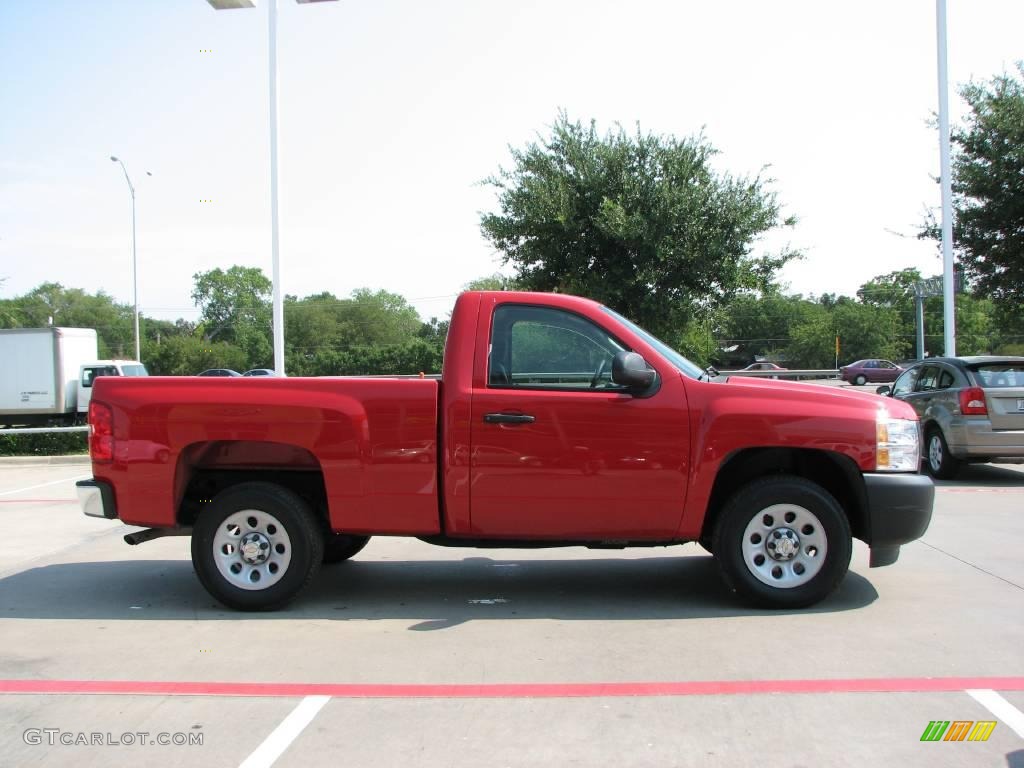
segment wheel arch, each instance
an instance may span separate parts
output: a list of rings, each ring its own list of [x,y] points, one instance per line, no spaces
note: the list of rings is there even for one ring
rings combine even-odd
[[[727,501],[736,491],[757,479],[774,475],[795,475],[819,484],[832,495],[844,510],[854,537],[863,540],[871,538],[868,523],[866,493],[859,469],[852,459],[836,452],[811,449],[773,447],[769,448],[747,448],[735,452],[724,461],[715,479],[701,531],[701,543],[710,542],[719,517]]]
[[[218,440],[190,444],[180,454],[175,477],[175,499],[176,521],[178,525],[192,526],[205,506],[218,494],[227,489],[244,483],[257,481],[268,482],[287,488],[303,499],[323,522],[329,526],[327,495],[322,467],[316,457],[308,450],[300,446],[277,442],[244,440]]]

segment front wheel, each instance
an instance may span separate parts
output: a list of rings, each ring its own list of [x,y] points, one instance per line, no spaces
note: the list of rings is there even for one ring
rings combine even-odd
[[[776,476],[755,481],[741,488],[726,502],[714,532],[713,549],[727,585],[745,600],[760,608],[801,608],[815,604],[834,591],[847,572],[852,552],[852,537],[846,514],[833,496],[816,483],[794,476]]]
[[[862,374],[856,376],[853,383],[858,386],[864,386],[867,382],[867,378]]]
[[[273,610],[282,606],[297,595],[314,579],[323,559],[324,540],[321,526],[306,502],[287,488],[267,482],[250,482],[231,487],[218,494],[207,509],[200,514],[193,528],[191,547],[193,564],[200,582],[213,597],[228,607],[249,611]]]

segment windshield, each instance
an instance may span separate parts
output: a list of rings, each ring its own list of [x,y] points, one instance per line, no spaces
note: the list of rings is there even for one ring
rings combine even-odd
[[[614,317],[640,337],[683,374],[692,378],[699,379],[704,371],[698,366],[636,324],[610,309],[602,306],[602,310]]]
[[[122,365],[123,376],[148,376],[148,372],[144,365],[140,364],[136,364],[132,365]]]

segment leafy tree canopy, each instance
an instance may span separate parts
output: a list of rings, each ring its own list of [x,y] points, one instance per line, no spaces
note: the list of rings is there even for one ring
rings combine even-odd
[[[959,91],[969,108],[965,124],[951,133],[954,150],[951,181],[954,207],[953,238],[954,249],[977,294],[991,297],[999,303],[1018,307],[1024,304],[1024,62],[1017,62],[1017,76],[1004,74],[984,83],[968,83]],[[941,228],[933,216],[926,224],[921,236],[941,240]]]
[[[512,152],[514,167],[484,180],[498,192],[499,212],[481,215],[481,234],[516,268],[516,282],[525,289],[574,293],[595,298],[659,334],[678,333],[695,314],[719,307],[742,289],[767,289],[779,268],[798,254],[792,251],[752,258],[753,241],[776,226],[795,224],[794,219],[781,220],[779,205],[763,178],[732,177],[715,172],[710,165],[716,151],[703,136],[685,139],[619,130],[600,136],[593,121],[587,127],[561,113],[552,127],[551,135]]]

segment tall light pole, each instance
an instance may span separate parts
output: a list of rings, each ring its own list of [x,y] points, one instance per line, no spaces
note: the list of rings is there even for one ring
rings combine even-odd
[[[944,356],[955,356],[954,269],[952,247],[952,224],[950,138],[948,94],[946,10],[946,0],[936,0],[939,118],[940,148],[940,176],[942,208],[943,293],[944,299]]]
[[[132,237],[131,241],[132,253],[133,294],[134,314],[134,330],[135,360],[141,363],[138,293],[137,264],[136,249],[136,225],[135,202],[135,189],[123,162],[115,156],[110,156],[110,160],[120,164],[130,191],[132,207]],[[146,176],[153,176],[150,172],[146,170]]]
[[[278,376],[285,376],[284,353],[284,325],[279,243],[278,188],[278,149],[277,145],[278,123],[278,112],[277,95],[278,87],[277,64],[277,0],[267,0],[268,15],[269,106],[270,162],[271,228],[272,272],[272,315],[274,367]],[[225,10],[255,7],[255,0],[206,0],[216,10]],[[325,0],[295,0],[300,4],[329,1]]]

